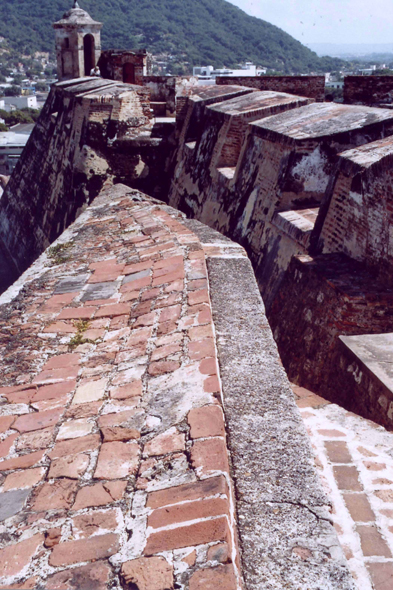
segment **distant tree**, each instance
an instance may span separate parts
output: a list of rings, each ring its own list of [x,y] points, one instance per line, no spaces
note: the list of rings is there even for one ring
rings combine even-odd
[[[12,85],[9,87],[5,88],[4,93],[5,96],[10,97],[15,96],[19,96],[21,93],[21,87],[16,85]]]
[[[8,127],[5,124],[1,123],[0,124],[0,132],[4,132],[8,131]]]
[[[47,89],[47,84],[44,82],[37,82],[35,85],[35,87],[36,91],[40,91],[45,92]]]

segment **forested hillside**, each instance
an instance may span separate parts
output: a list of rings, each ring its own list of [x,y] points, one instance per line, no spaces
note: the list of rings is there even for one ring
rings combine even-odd
[[[275,26],[251,16],[224,0],[80,0],[81,7],[88,11],[94,19],[103,22],[102,41],[103,49],[116,48],[145,48],[155,54],[171,54],[177,62],[187,62],[191,65],[234,66],[245,59],[277,71],[300,73],[329,71],[339,68],[343,61],[327,57],[321,59],[313,52]],[[72,6],[72,0],[0,0],[0,35],[6,38],[12,47],[30,54],[34,51],[54,51],[54,33],[50,23],[61,18],[62,14]]]

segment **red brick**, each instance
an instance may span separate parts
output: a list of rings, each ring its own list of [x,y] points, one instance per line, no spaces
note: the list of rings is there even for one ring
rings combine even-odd
[[[177,330],[177,326],[176,322],[168,321],[170,322],[160,323],[158,327],[157,334],[158,336],[168,334],[176,331]]]
[[[0,419],[0,434],[3,433],[7,432],[11,427],[17,416],[13,415],[9,415],[11,416],[1,416]]]
[[[117,518],[117,511],[112,509],[104,512],[100,511],[91,512],[77,516],[72,519],[72,527],[74,536],[76,532],[79,538],[87,538],[98,533],[101,531],[115,531],[118,525]]]
[[[220,382],[218,376],[212,376],[205,379],[204,384],[204,391],[208,393],[219,393],[221,390]]]
[[[133,441],[128,443],[116,442],[103,443],[101,447],[96,469],[94,475],[95,479],[106,479],[110,480],[124,478],[137,473],[140,450],[138,443]]]
[[[0,471],[5,471],[19,469],[25,469],[33,466],[40,462],[44,454],[44,451],[39,451],[11,459],[5,460],[0,462]]]
[[[175,305],[175,306],[163,308],[160,314],[160,322],[163,323],[169,321],[175,321],[179,319],[181,314],[181,306],[179,305]]]
[[[70,380],[45,386],[39,387],[32,399],[33,402],[37,402],[39,401],[61,397],[66,394],[71,393],[75,390],[76,386],[76,380]]]
[[[155,321],[157,316],[157,312],[153,312],[139,316],[137,320],[134,325],[134,328],[141,326],[149,326],[153,325]]]
[[[75,298],[79,293],[74,291],[73,293],[69,293],[54,295],[51,297],[39,308],[37,313],[41,314],[42,313],[53,313],[61,310],[65,306],[70,304]]]
[[[107,558],[115,554],[119,549],[119,536],[110,532],[109,534],[95,536],[87,539],[82,539],[59,544],[54,547],[49,558],[49,564],[54,567],[65,566],[83,562]]]
[[[100,428],[111,427],[123,425],[127,425],[129,421],[137,415],[138,411],[139,410],[133,409],[129,410],[126,410],[122,412],[111,413],[100,416],[98,420],[98,424]]]
[[[373,584],[374,590],[392,590],[393,586],[393,563],[389,562],[390,563],[368,563],[367,567],[370,573]]]
[[[142,384],[141,379],[130,383],[127,385],[120,387],[110,389],[110,398],[121,400],[136,397],[142,396]]]
[[[204,289],[207,289],[208,285],[207,280],[205,279],[198,279],[194,280],[189,280],[188,283],[187,288],[188,286],[188,291],[192,291]]]
[[[42,534],[37,534],[27,539],[16,544],[10,545],[0,550],[0,577],[3,578],[15,576],[27,567],[38,548],[43,543],[44,537]]]
[[[229,514],[229,503],[227,499],[215,498],[181,504],[170,507],[166,507],[155,510],[148,516],[148,525],[156,529],[178,523],[183,523],[187,521],[199,520],[199,519]]]
[[[384,463],[379,463],[371,461],[364,461],[364,464],[366,468],[370,471],[381,471],[386,469],[386,464]]]
[[[214,340],[209,338],[204,340],[190,342],[188,346],[189,351],[189,355],[192,360],[200,360],[204,358],[209,357],[215,356],[216,350],[215,352]]]
[[[150,363],[148,371],[150,375],[155,376],[161,375],[167,373],[173,372],[180,368],[180,363],[176,361],[159,361]]]
[[[166,287],[164,287],[164,292],[166,293],[170,293],[174,292],[179,293],[183,291],[184,289],[184,281],[181,279],[180,279],[168,282]]]
[[[224,419],[222,410],[219,406],[215,406],[205,406],[201,408],[196,408],[190,411],[187,419],[190,426],[190,430],[191,438],[195,439],[219,436],[225,436],[225,430]]]
[[[39,385],[43,385],[53,383],[57,383],[66,380],[73,380],[77,377],[79,370],[79,366],[74,366],[61,369],[49,370],[45,370],[40,373],[34,378],[33,383]]]
[[[309,396],[302,399],[299,399],[295,404],[299,407],[297,408],[302,408],[313,407],[314,408],[329,404],[330,402],[319,396],[313,394]]]
[[[140,290],[136,291],[127,292],[121,295],[120,302],[125,303],[134,301],[138,299],[140,294]]]
[[[8,402],[13,404],[22,403],[29,404],[34,396],[36,392],[36,388],[34,386],[34,388],[21,391],[13,393],[7,395]]]
[[[390,558],[393,556],[389,548],[379,532],[375,526],[358,525],[356,528],[357,531],[360,536],[362,552],[365,557],[380,556]]]
[[[168,488],[163,490],[152,492],[148,495],[147,507],[152,508],[157,508],[183,502],[206,498],[220,494],[224,495],[228,495],[228,488],[224,476],[218,476],[209,478],[195,483],[185,484],[175,487]]]
[[[21,435],[18,439],[16,447],[17,451],[26,450],[30,450],[35,451],[39,449],[46,449],[51,443],[53,439],[54,432],[54,428],[48,428],[41,430],[32,432]]]
[[[145,262],[141,262],[128,265],[124,268],[123,274],[126,275],[137,273],[151,268],[151,262],[147,261]]]
[[[168,345],[156,348],[153,353],[151,358],[152,360],[153,361],[166,358],[167,357],[178,352],[181,352],[181,345],[177,343],[173,343],[175,344],[168,344]]]
[[[138,358],[145,355],[146,353],[147,344],[140,344],[139,346],[135,346],[131,349],[128,349],[117,354],[115,360],[115,364],[119,364],[128,362],[134,358]]]
[[[14,442],[19,435],[17,433],[13,434],[12,434],[5,439],[1,442],[0,443],[0,458],[5,458],[8,454]]]
[[[153,274],[153,279],[157,278],[162,277],[169,275],[174,272],[181,270],[184,266],[183,261],[180,263],[169,265],[167,267],[163,268],[154,269]]]
[[[156,270],[161,268],[165,268],[169,266],[171,266],[175,264],[179,264],[184,262],[184,259],[182,255],[178,255],[159,260],[154,263],[153,268]]]
[[[148,286],[150,286],[151,281],[151,277],[149,276],[147,277],[146,277],[129,282],[121,286],[120,291],[122,293],[127,293],[136,291]]]
[[[156,299],[159,295],[161,291],[161,289],[159,288],[154,288],[156,289],[150,288],[142,293],[141,297],[141,301],[145,301],[153,299]]]
[[[189,584],[189,590],[237,590],[237,585],[235,573],[232,565],[225,565],[212,569],[203,569],[196,572],[191,576]]]
[[[94,314],[97,310],[97,307],[93,306],[91,307],[67,308],[63,309],[61,313],[57,317],[58,320],[67,319],[83,319],[87,320],[92,318]]]
[[[66,412],[64,417],[70,419],[78,419],[90,417],[95,417],[98,415],[101,408],[104,402],[101,399],[100,401],[83,403],[70,406]]]
[[[90,434],[86,436],[64,441],[58,442],[54,446],[53,450],[48,453],[49,456],[52,460],[61,457],[94,450],[98,448],[101,443],[101,439],[99,434]]]
[[[115,317],[123,315],[126,315],[130,313],[130,305],[126,303],[115,304],[107,305],[100,307],[95,315],[95,318],[108,317]]]
[[[191,450],[191,459],[193,467],[201,474],[206,475],[210,474],[215,471],[224,471],[229,472],[229,466],[226,446],[223,439],[211,439],[195,442]]]
[[[318,433],[322,435],[330,438],[335,437],[343,437],[347,436],[343,432],[333,429],[321,429],[317,431],[319,432]]]
[[[53,479],[63,477],[74,479],[79,479],[85,472],[89,464],[89,457],[84,454],[80,454],[76,455],[69,455],[52,461],[47,479]]]
[[[14,423],[13,428],[17,430],[21,433],[29,432],[42,429],[53,426],[57,424],[63,412],[63,408],[59,408],[57,409],[51,410],[43,412],[36,412],[20,416]]]
[[[43,368],[45,370],[57,369],[71,366],[79,364],[80,358],[80,354],[72,353],[68,354],[64,354],[53,356],[50,360],[46,362]]]
[[[42,511],[65,508],[67,509],[71,507],[74,495],[77,489],[78,483],[71,480],[63,479],[54,482],[53,484],[47,483],[40,487],[35,495],[32,505],[32,509],[35,511]]]
[[[157,456],[179,451],[183,451],[185,448],[185,436],[177,431],[175,426],[167,431],[157,436],[147,443],[144,448],[144,454],[148,456],[156,455]]]
[[[7,476],[4,483],[3,491],[7,491],[15,489],[23,489],[30,488],[37,484],[43,478],[44,474],[44,469],[40,468],[33,469],[29,469],[22,471],[15,472]]]
[[[127,483],[127,482],[119,481],[121,482],[109,482],[104,484],[100,483],[90,486],[85,486],[79,490],[72,510],[79,510],[84,508],[104,506],[121,499],[124,493]]]
[[[201,340],[208,338],[212,338],[214,337],[213,333],[213,329],[211,324],[206,324],[206,325],[194,327],[189,329],[188,333],[190,340],[194,341]]]
[[[141,558],[126,562],[122,564],[121,575],[125,583],[127,588],[136,588],[139,590],[169,590],[173,589],[174,580],[173,579],[173,566],[168,563],[163,557],[153,557],[149,558]]]
[[[210,307],[206,306],[205,307],[205,308],[199,312],[198,317],[198,323],[201,325],[212,322],[212,315]]]
[[[160,285],[163,285],[175,281],[184,279],[185,275],[184,269],[185,268],[181,267],[179,269],[169,274],[163,275],[165,276],[155,278],[152,283],[153,287]]]
[[[140,345],[146,345],[152,333],[152,327],[146,327],[134,330],[133,330],[130,337],[126,343],[125,348],[131,348]]]
[[[152,533],[148,538],[144,553],[147,556],[163,551],[167,551],[219,541],[229,541],[230,535],[228,527],[228,522],[226,517],[220,517],[215,519],[196,523],[191,525],[179,527],[173,529],[160,531],[156,533]]]
[[[201,290],[190,292],[188,295],[188,303],[190,306],[197,305],[203,303],[210,303],[209,296],[207,289],[201,289]]]
[[[352,463],[353,461],[347,443],[340,441],[325,441],[325,446],[329,460],[333,463]]]
[[[343,494],[343,498],[352,518],[356,522],[364,522],[375,521],[375,515],[372,510],[366,494]]]
[[[109,442],[120,441],[125,442],[134,439],[140,439],[141,434],[138,430],[130,428],[119,426],[103,428],[102,427],[101,431],[103,438],[103,442]]]
[[[77,328],[71,324],[67,324],[66,322],[59,321],[50,324],[42,331],[45,333],[75,333],[77,332]]]
[[[98,562],[83,566],[62,571],[51,576],[45,581],[45,590],[83,590],[87,589],[102,590],[107,590],[110,583],[111,568],[105,562]]]

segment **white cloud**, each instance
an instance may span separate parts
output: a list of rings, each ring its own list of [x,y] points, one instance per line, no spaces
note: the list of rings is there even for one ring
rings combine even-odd
[[[378,43],[392,43],[393,0],[328,0],[228,0],[249,14],[263,19],[281,28],[303,43]]]

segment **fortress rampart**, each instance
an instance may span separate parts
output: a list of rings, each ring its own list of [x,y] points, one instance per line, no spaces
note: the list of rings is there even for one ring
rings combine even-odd
[[[282,92],[312,98],[319,102],[323,102],[325,98],[325,76],[270,76],[265,75],[256,77],[247,76],[239,77],[217,76],[217,85],[231,85],[235,84],[243,86],[250,87],[263,91],[269,91]]]
[[[391,105],[393,102],[393,76],[372,76],[345,76],[344,81],[344,102],[348,104],[357,104],[373,106],[378,106]]]
[[[290,379],[392,429],[393,398],[387,362],[381,353],[393,330],[390,237],[390,168],[393,145],[393,111],[386,109],[315,102],[314,98],[235,85],[209,86],[191,94],[188,85],[176,100],[176,124],[153,117],[147,88],[104,79],[84,78],[54,85],[38,124],[0,202],[0,235],[7,255],[20,277],[0,299],[3,387],[0,392],[1,476],[0,514],[11,531],[0,547],[0,573],[2,585],[35,584],[52,590],[62,585],[75,590],[85,582],[99,589],[141,587],[144,573],[159,575],[163,589],[203,590],[212,585],[230,590],[281,590],[284,584],[292,590],[351,590],[355,589],[332,524],[305,433],[281,360]],[[170,207],[141,192],[166,196]]]

